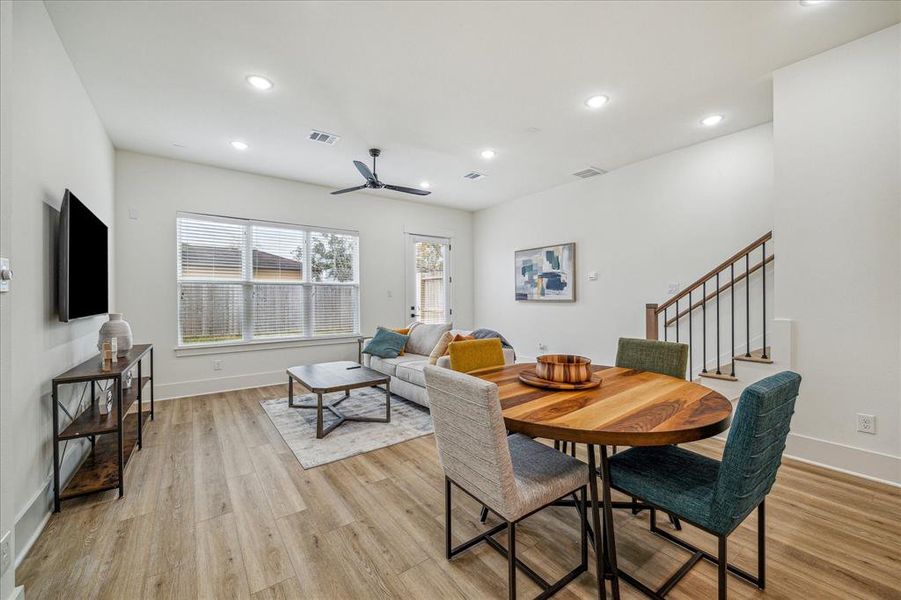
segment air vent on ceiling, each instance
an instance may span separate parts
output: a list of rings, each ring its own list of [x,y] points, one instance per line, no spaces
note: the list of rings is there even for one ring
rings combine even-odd
[[[485,174],[473,171],[466,174],[463,177],[470,180],[479,180],[485,177]]]
[[[335,135],[316,130],[311,130],[309,137],[310,140],[330,145],[334,145],[336,143],[340,140],[340,136]]]
[[[585,169],[572,174],[575,176],[581,178],[587,178],[599,175],[607,174],[606,170],[595,167],[589,167]]]

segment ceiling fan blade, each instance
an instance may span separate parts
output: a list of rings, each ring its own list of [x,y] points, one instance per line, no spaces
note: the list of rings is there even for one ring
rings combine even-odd
[[[358,186],[339,190],[331,192],[331,195],[337,195],[355,191],[367,188],[367,185]]]
[[[368,167],[368,166],[361,162],[355,160],[353,162],[356,167],[361,174],[368,181],[377,181],[375,177]]]
[[[384,184],[384,188],[400,192],[418,195],[423,196],[428,195],[432,192],[425,190],[419,189],[393,185],[388,184]]]

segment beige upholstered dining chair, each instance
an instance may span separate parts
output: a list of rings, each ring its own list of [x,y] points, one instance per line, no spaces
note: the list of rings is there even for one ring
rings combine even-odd
[[[437,366],[426,366],[424,370],[439,456],[445,474],[446,554],[448,559],[483,541],[508,557],[509,598],[516,598],[516,568],[521,569],[543,589],[541,597],[548,597],[587,570],[587,528],[585,507],[588,470],[585,464],[520,434],[506,435],[496,384]],[[516,523],[557,500],[573,495],[580,506],[581,560],[579,565],[555,583],[549,583],[516,557]],[[454,548],[452,541],[452,489],[455,485],[501,518],[503,522]],[[508,545],[506,549],[492,537],[506,528],[508,532]]]

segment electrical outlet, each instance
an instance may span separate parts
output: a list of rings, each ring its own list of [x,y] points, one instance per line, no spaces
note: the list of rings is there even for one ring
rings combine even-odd
[[[669,283],[668,288],[668,293],[669,295],[673,295],[677,294],[680,290],[680,284],[678,283]]]
[[[10,542],[11,532],[7,531],[0,540],[0,575],[4,574],[10,566],[12,558],[11,553]]]
[[[213,361],[213,370],[216,371],[221,371],[222,369],[222,361],[217,359]]]
[[[539,342],[538,344],[538,348],[539,352],[545,352],[547,351],[547,347],[545,343]]]
[[[870,434],[876,434],[876,416],[867,414],[857,413],[857,431]]]

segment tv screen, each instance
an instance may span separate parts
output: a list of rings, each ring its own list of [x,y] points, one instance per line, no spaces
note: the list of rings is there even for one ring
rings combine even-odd
[[[59,233],[59,277],[58,284],[60,321],[67,322],[73,319],[108,313],[108,227],[67,189],[62,203]]]

